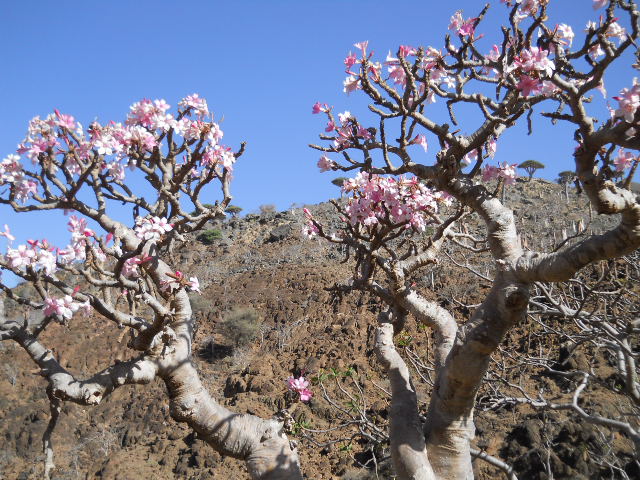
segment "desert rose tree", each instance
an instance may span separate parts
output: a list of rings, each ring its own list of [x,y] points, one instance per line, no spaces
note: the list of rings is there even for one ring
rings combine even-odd
[[[44,119],[37,117],[30,122],[25,140],[0,163],[0,202],[19,213],[57,209],[69,214],[70,244],[56,247],[43,238],[30,239],[27,244],[16,245],[8,225],[1,234],[7,242],[6,254],[0,255],[0,270],[9,271],[32,286],[38,296],[26,297],[0,283],[6,297],[28,308],[43,311],[42,321],[32,322],[4,318],[0,324],[0,341],[16,341],[36,363],[47,382],[46,392],[50,401],[51,419],[43,437],[45,458],[44,477],[49,478],[54,469],[52,437],[63,401],[89,406],[98,404],[116,389],[129,384],[147,384],[158,376],[166,385],[171,416],[178,422],[186,422],[204,441],[223,454],[244,460],[253,479],[301,478],[298,459],[278,421],[234,413],[219,405],[206,391],[192,362],[193,318],[187,291],[199,292],[199,281],[161,259],[182,235],[199,230],[210,220],[223,215],[230,202],[229,182],[234,163],[244,150],[244,144],[236,153],[221,143],[223,133],[209,111],[206,100],[194,94],[181,100],[174,114],[165,100],[143,100],[132,105],[124,123],[93,123],[85,130],[72,116],[55,111]],[[54,322],[65,323],[75,314],[92,315],[96,322],[107,322],[115,328],[131,329],[131,357],[82,380],[61,366],[39,336]],[[200,203],[204,195],[215,196],[214,185],[220,187],[220,200],[214,205]],[[129,220],[123,220],[122,205],[128,206]],[[118,217],[112,213],[118,204]],[[123,294],[127,302],[118,301]]]
[[[536,288],[572,279],[580,270],[593,263],[626,255],[640,247],[640,204],[627,188],[632,175],[617,184],[611,180],[613,171],[633,171],[638,162],[640,86],[633,78],[619,94],[610,99],[610,117],[595,118],[594,96],[604,94],[605,74],[613,63],[632,63],[638,39],[638,10],[635,1],[594,0],[595,17],[578,41],[570,24],[548,25],[546,12],[555,2],[543,0],[502,1],[506,24],[490,51],[482,51],[480,39],[488,35],[480,29],[488,5],[474,18],[455,11],[443,47],[400,46],[395,55],[378,62],[365,41],[344,59],[347,75],[343,91],[368,95],[372,114],[334,113],[332,106],[317,102],[312,113],[327,115],[327,123],[321,144],[311,146],[323,153],[318,165],[322,171],[360,172],[344,184],[347,202],[334,202],[345,227],[331,232],[308,212],[304,234],[346,245],[356,262],[352,281],[334,286],[336,292],[363,290],[377,296],[383,306],[376,337],[376,354],[391,383],[390,442],[394,466],[399,479],[473,479],[471,455],[476,397],[492,357],[512,328],[527,318],[527,309]],[[515,165],[491,163],[503,132],[520,122],[534,123],[533,108],[544,118],[573,125],[575,172],[595,211],[605,215],[621,215],[619,224],[607,232],[567,242],[557,251],[532,251],[523,247],[514,214],[497,196],[502,187],[515,181]],[[422,267],[437,262],[448,242],[473,254],[489,250],[495,268],[491,288],[480,305],[459,325],[450,311],[420,294],[414,287],[413,278]],[[394,334],[401,332],[409,314],[433,330],[435,341],[433,359],[437,375],[425,418],[421,418],[409,369],[394,347]],[[578,401],[591,376],[584,371],[571,403],[554,407],[574,411],[585,421],[620,431],[640,445],[640,432],[630,423],[587,414]],[[625,337],[635,331],[631,321],[628,331],[619,331],[611,349],[620,352],[630,400],[639,404],[636,358]],[[485,233],[479,238],[458,227],[471,214],[479,216]],[[570,318],[580,318],[580,311],[556,304],[557,311]],[[521,401],[537,407],[545,402],[524,396]],[[456,110],[464,107],[466,113],[456,118]],[[467,112],[473,107],[478,112],[475,118]]]

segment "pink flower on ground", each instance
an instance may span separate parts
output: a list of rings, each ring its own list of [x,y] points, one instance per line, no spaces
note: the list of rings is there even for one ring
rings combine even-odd
[[[195,277],[190,277],[189,279],[188,286],[190,290],[194,292],[201,293],[199,280]]]
[[[289,389],[298,393],[300,401],[304,402],[308,401],[312,398],[313,394],[308,388],[310,383],[302,376],[295,378],[291,375],[286,381],[287,385]]]

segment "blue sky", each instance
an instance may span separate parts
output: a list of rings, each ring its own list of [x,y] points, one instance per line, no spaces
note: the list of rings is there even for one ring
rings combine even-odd
[[[310,114],[313,102],[327,102],[338,111],[364,112],[367,106],[363,95],[342,93],[343,60],[355,42],[366,40],[382,61],[389,49],[395,52],[399,44],[441,46],[451,14],[462,8],[466,17],[477,14],[485,2],[467,0],[437,1],[263,1],[145,1],[69,2],[4,2],[0,22],[0,63],[4,71],[0,93],[0,154],[4,159],[24,137],[28,120],[37,115],[45,116],[55,108],[74,116],[86,126],[94,119],[123,121],[130,104],[142,98],[164,98],[174,106],[181,97],[196,92],[205,97],[217,119],[224,118],[225,143],[236,148],[241,140],[248,141],[247,152],[237,165],[232,191],[235,203],[251,213],[262,204],[274,204],[281,210],[295,203],[315,203],[339,194],[329,181],[340,174],[319,174],[316,164],[319,154],[307,147],[324,127],[324,119]],[[523,128],[516,128],[500,141],[496,160],[517,163],[532,157],[548,165],[543,176],[553,179],[560,170],[571,169],[572,129],[564,127],[551,128],[546,120],[538,119],[533,137],[527,137]],[[69,238],[62,218],[53,213],[16,216],[0,205],[0,225],[9,222],[20,243],[27,238],[46,236],[63,247]],[[596,17],[591,0],[551,0],[550,21],[572,23],[579,38],[586,21]],[[488,52],[507,10],[496,0],[486,21],[477,31],[486,34],[480,45]],[[631,83],[632,69],[619,67],[606,78],[610,97]],[[416,153],[426,163],[432,162],[435,149],[426,154],[416,147]]]

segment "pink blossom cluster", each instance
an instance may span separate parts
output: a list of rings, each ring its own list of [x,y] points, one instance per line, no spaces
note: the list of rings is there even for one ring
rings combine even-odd
[[[289,390],[299,393],[299,400],[303,402],[307,402],[312,398],[313,394],[309,388],[309,381],[303,376],[296,378],[290,376],[286,381]]]
[[[319,229],[313,218],[313,216],[308,208],[304,208],[303,211],[305,215],[306,219],[306,223],[303,227],[302,231],[302,235],[307,238],[312,238],[319,234]]]
[[[501,0],[507,7],[511,7],[515,4],[519,5],[519,6],[514,16],[514,21],[516,24],[528,17],[534,16],[538,11],[539,7],[543,4],[547,4],[549,0]]]
[[[38,271],[42,271],[49,276],[57,270],[56,256],[52,253],[55,249],[45,240],[39,241],[29,240],[27,245],[19,245],[16,249],[8,248],[4,259],[9,267],[18,270],[29,268]]]
[[[149,216],[145,217],[138,217],[136,220],[136,226],[134,230],[138,238],[145,241],[151,241],[156,242],[160,240],[161,236],[173,229],[173,225],[169,223],[166,218],[162,217],[162,218],[155,216]]]
[[[210,115],[206,100],[193,93],[179,102],[181,109],[177,118],[168,112],[170,106],[163,99],[155,100],[144,99],[133,104],[124,124],[113,122],[103,125],[97,122],[92,123],[85,134],[82,125],[69,115],[61,113],[57,110],[43,119],[36,117],[30,121],[26,137],[18,146],[16,155],[10,155],[0,163],[0,185],[10,185],[12,193],[17,200],[24,203],[37,192],[38,184],[24,172],[19,156],[30,159],[33,165],[41,163],[44,154],[54,160],[42,164],[49,174],[54,174],[62,167],[68,174],[79,175],[93,162],[98,162],[104,175],[116,182],[124,181],[127,166],[135,170],[135,162],[126,160],[129,154],[151,152],[158,147],[162,136],[171,129],[189,142],[202,140],[206,141],[199,163],[203,176],[212,169],[221,176],[221,168],[231,170],[236,157],[229,148],[219,144],[224,134],[217,123],[205,120]],[[199,172],[191,177],[197,178],[202,174]]]
[[[194,292],[201,293],[199,280],[195,277],[191,277],[187,280],[183,273],[180,271],[176,271],[171,274],[167,274],[170,278],[170,280],[165,280],[161,281],[160,286],[161,290],[167,292],[172,292],[182,287],[185,287]]]
[[[351,194],[345,210],[349,218],[346,220],[352,225],[362,225],[366,227],[374,227],[381,221],[389,221],[397,225],[406,224],[406,228],[413,228],[418,231],[424,231],[430,218],[427,213],[433,213],[437,211],[439,201],[445,198],[428,188],[416,178],[401,178],[385,177],[361,172],[356,177],[345,181],[342,188],[345,193]]]
[[[96,259],[102,262],[106,260],[106,255],[99,246],[97,242],[97,235],[92,229],[88,228],[87,219],[79,218],[73,215],[69,218],[68,229],[71,233],[71,240],[69,244],[66,248],[57,250],[57,258],[60,263],[70,263],[74,261],[85,261],[87,248],[89,248]]]
[[[640,85],[638,82],[637,78],[634,78],[632,89],[625,88],[620,92],[619,96],[612,97],[618,101],[618,107],[614,113],[615,117],[622,118],[629,123],[633,123],[637,111],[640,106]]]
[[[450,19],[450,23],[448,27],[449,30],[454,30],[458,35],[463,36],[472,36],[474,32],[475,26],[475,22],[479,19],[475,18],[469,18],[465,20],[462,15],[462,11],[458,9]]]
[[[354,91],[362,88],[361,82],[358,73],[352,71],[352,67],[357,64],[360,63],[356,55],[350,51],[348,55],[344,60],[345,70],[349,75],[343,82],[343,91],[348,94]],[[368,44],[368,40],[363,42],[359,42],[354,44],[355,47],[361,50],[362,56],[365,57]],[[313,113],[319,113],[314,106],[314,110]]]
[[[516,86],[524,96],[543,94],[549,96],[555,93],[558,88],[549,80],[544,79],[544,77],[551,77],[555,68],[555,63],[548,58],[550,51],[535,47],[531,47],[530,49],[526,49],[516,56],[512,65],[507,72],[515,71],[519,76],[519,80]]]
[[[631,167],[634,162],[640,161],[640,157],[636,156],[631,152],[627,151],[623,148],[620,148],[616,157],[613,161],[617,171],[621,172]]]
[[[138,266],[148,262],[153,258],[149,256],[144,257],[142,256],[136,256],[126,260],[123,265],[122,270],[122,275],[128,278],[136,278],[140,276]]]
[[[13,186],[13,190],[16,200],[23,203],[31,196],[37,193],[37,183],[32,179],[26,176],[24,172],[18,155],[10,154],[0,162],[0,186],[5,185],[9,185]]]
[[[337,127],[332,119],[330,119],[325,130],[327,132],[335,131],[336,135],[333,144],[338,149],[344,149],[350,147],[356,140],[370,140],[374,137],[369,130],[358,124],[357,120],[350,112],[346,111],[337,115],[340,123]],[[322,172],[332,169],[335,163],[324,155],[318,162],[318,166]],[[325,110],[319,110],[325,112],[329,115],[330,111],[328,108]]]
[[[55,298],[49,297],[45,298],[45,304],[43,312],[45,316],[56,316],[63,320],[70,320],[76,311],[81,310],[86,314],[89,314],[92,309],[88,300],[82,303],[73,300],[73,299],[70,295],[66,295],[62,298]]]
[[[506,185],[510,185],[514,184],[518,175],[516,171],[517,164],[510,165],[505,162],[497,166],[485,165],[482,171],[482,180],[485,182],[495,179],[499,178],[503,178]]]

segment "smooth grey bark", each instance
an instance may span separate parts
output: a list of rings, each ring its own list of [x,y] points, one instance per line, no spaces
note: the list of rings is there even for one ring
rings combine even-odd
[[[394,329],[393,321],[400,321],[397,316],[402,314],[396,308],[396,312],[387,311],[379,313],[375,341],[375,352],[379,362],[388,376],[391,388],[390,423],[389,436],[393,463],[399,480],[435,480],[436,478],[427,455],[426,445],[421,422],[419,417],[416,391],[411,381],[409,371],[404,361],[395,349],[393,342]]]

